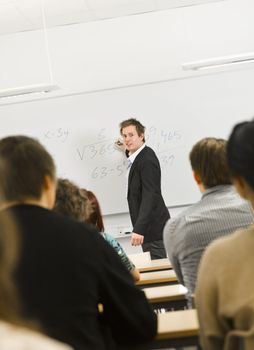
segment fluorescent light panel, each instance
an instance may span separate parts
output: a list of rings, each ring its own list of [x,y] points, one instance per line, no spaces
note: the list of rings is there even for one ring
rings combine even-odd
[[[10,89],[0,90],[0,98],[4,98],[20,96],[27,95],[35,93],[46,93],[59,89],[59,87],[55,84],[39,84],[37,85],[27,85],[29,86],[18,87]]]
[[[222,67],[228,65],[251,63],[254,62],[254,53],[248,53],[246,54],[237,55],[231,56],[227,56],[215,58],[204,60],[196,61],[187,63],[183,63],[182,66],[183,70],[201,70]]]

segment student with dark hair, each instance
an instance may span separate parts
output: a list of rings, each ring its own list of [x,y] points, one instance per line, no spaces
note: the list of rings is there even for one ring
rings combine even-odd
[[[207,246],[214,240],[222,236],[228,235],[237,229],[243,227],[247,227],[254,219],[253,213],[249,205],[243,200],[239,196],[232,185],[226,158],[226,147],[227,143],[225,140],[216,138],[204,138],[197,142],[193,147],[190,153],[190,161],[194,178],[202,194],[201,200],[180,213],[176,218],[169,220],[164,229],[164,240],[166,249],[171,262],[180,282],[186,286],[189,292],[189,295],[193,293],[195,289],[198,267],[202,255]]]
[[[128,270],[132,275],[135,281],[139,281],[140,277],[139,271],[135,267],[135,266],[128,258],[120,244],[111,236],[104,233],[104,226],[100,207],[97,199],[93,193],[84,189],[81,189],[72,182],[66,179],[58,179],[57,185],[55,207],[54,205],[54,210],[64,215],[82,222],[85,222],[91,224],[96,227],[106,240],[115,250]]]
[[[157,332],[157,319],[146,299],[144,293],[134,285],[133,279],[121,262],[114,250],[110,247],[96,230],[87,225],[63,216],[51,210],[54,206],[56,185],[55,168],[53,159],[39,142],[31,138],[23,136],[11,136],[0,140],[0,161],[3,160],[5,165],[2,175],[2,187],[4,199],[1,203],[7,213],[11,213],[15,219],[19,228],[21,246],[20,255],[15,272],[15,282],[20,294],[23,310],[23,315],[27,318],[38,319],[46,333],[50,336],[63,341],[73,346],[77,350],[101,350],[118,348],[124,346],[130,349],[137,346],[145,348]],[[102,302],[104,310],[102,315],[98,312],[98,306]]]
[[[36,349],[43,350],[72,350],[69,346],[62,344],[55,340],[49,338],[39,332],[39,327],[26,321],[21,315],[21,307],[13,280],[13,273],[18,259],[19,245],[17,229],[12,217],[4,211],[0,211],[0,216],[0,350],[32,350]]]
[[[73,219],[83,222],[87,222],[87,220],[93,212],[93,209],[87,194],[83,191],[75,184],[71,180],[59,178],[57,181],[56,196],[54,207],[55,211]]]
[[[254,347],[254,284],[253,276],[254,256],[253,252],[254,248],[254,226],[252,225],[247,228],[239,230],[230,236],[219,239],[209,246],[202,259],[198,276],[196,294],[196,302],[200,323],[201,345],[204,350],[234,350],[239,349],[252,350]],[[254,120],[238,124],[234,127],[229,138],[227,146],[227,157],[229,168],[234,186],[242,198],[248,201],[254,209]]]
[[[145,144],[145,128],[138,120],[131,118],[120,123],[120,131],[122,138],[129,165],[127,171],[127,197],[130,215],[133,227],[133,231],[131,237],[131,244],[135,246],[141,245],[144,252],[149,251],[152,259],[165,258],[166,254],[162,237],[163,229],[166,222],[170,217],[169,212],[164,202],[161,191],[161,171],[159,161],[154,151]]]

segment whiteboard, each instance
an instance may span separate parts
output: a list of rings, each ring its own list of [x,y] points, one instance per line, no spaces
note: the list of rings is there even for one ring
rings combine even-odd
[[[96,92],[65,96],[13,104],[0,105],[0,136],[15,134],[24,134],[38,138],[54,157],[59,177],[66,177],[80,185],[95,192],[101,204],[104,215],[128,212],[126,196],[126,160],[124,155],[114,148],[114,141],[119,137],[119,124],[122,120],[132,117],[139,119],[146,127],[146,143],[155,150],[160,161],[162,172],[162,193],[168,207],[190,204],[200,199],[200,194],[194,182],[189,162],[189,152],[193,144],[203,137],[212,136],[226,138],[235,122],[252,118],[254,107],[254,70],[242,70],[192,78]]]

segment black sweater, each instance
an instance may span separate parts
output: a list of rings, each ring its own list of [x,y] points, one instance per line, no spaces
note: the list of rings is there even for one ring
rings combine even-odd
[[[24,316],[39,320],[43,328],[48,335],[71,345],[77,350],[103,350],[107,348],[109,334],[114,343],[118,345],[133,346],[147,343],[155,336],[157,328],[157,319],[146,299],[143,292],[135,286],[131,276],[115,252],[101,236],[89,226],[69,219],[52,211],[33,205],[18,205],[10,209],[17,221],[21,238],[21,248],[19,260],[15,275],[17,285],[24,308]],[[102,303],[104,308],[103,316],[98,311],[98,303]]]

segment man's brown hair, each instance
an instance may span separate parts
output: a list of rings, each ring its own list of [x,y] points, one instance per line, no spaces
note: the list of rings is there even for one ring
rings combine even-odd
[[[205,188],[210,188],[219,185],[224,185],[231,184],[231,182],[229,170],[226,157],[226,149],[227,141],[223,139],[213,138],[210,137],[202,139],[194,145],[191,151],[189,156],[191,164],[192,169],[199,175],[203,184]]]
[[[134,118],[130,118],[130,119],[125,120],[121,122],[119,126],[120,126],[120,132],[122,135],[122,129],[124,128],[132,125],[135,126],[137,132],[140,137],[143,134],[145,134],[145,126],[142,125],[138,120]],[[145,135],[144,137],[144,143],[145,141]]]

